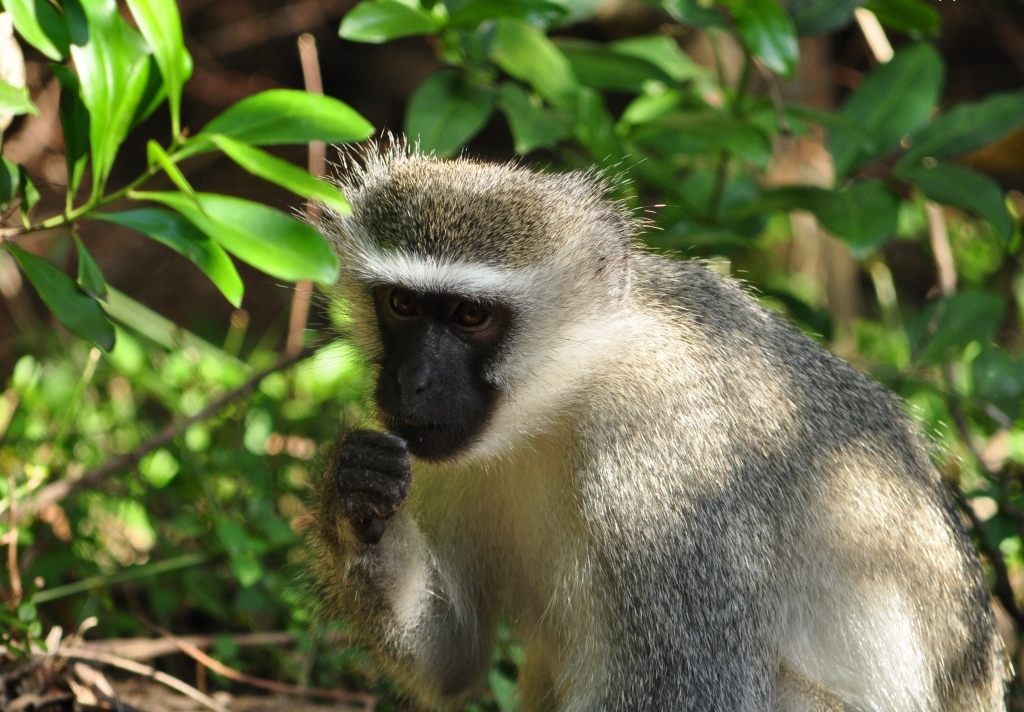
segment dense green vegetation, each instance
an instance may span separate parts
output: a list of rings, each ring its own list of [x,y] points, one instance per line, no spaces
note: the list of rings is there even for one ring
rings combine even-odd
[[[941,31],[938,13],[920,0],[870,0],[857,22],[868,31],[877,17],[898,47],[890,59],[885,41],[874,45],[876,63],[833,111],[784,99],[785,81],[799,69],[799,37],[850,29],[860,2],[748,0],[652,2],[664,18],[659,33],[598,42],[574,36],[571,28],[589,19],[596,3],[579,0],[368,0],[353,7],[339,29],[346,41],[377,43],[426,35],[445,66],[422,82],[408,106],[404,129],[424,150],[453,156],[500,113],[520,155],[538,156],[553,169],[601,167],[613,178],[615,195],[652,221],[651,246],[709,260],[746,280],[769,303],[900,395],[936,444],[936,459],[970,522],[993,587],[1017,637],[1024,628],[1019,602],[1024,572],[1024,291],[1021,222],[1024,199],[961,160],[1024,125],[1024,90],[942,108],[944,62],[929,40]],[[84,220],[106,219],[135,229],[191,258],[234,305],[242,298],[242,282],[227,252],[279,279],[330,282],[337,264],[315,232],[289,215],[234,197],[194,192],[176,166],[205,151],[220,150],[256,176],[343,211],[346,204],[324,184],[254,146],[263,144],[360,141],[372,128],[336,99],[279,90],[247,98],[189,136],[179,124],[180,93],[191,67],[172,0],[129,1],[137,31],[121,17],[113,0],[66,0],[56,4],[4,0],[21,40],[48,56],[61,87],[60,116],[68,158],[66,210],[57,216],[36,213],[34,176],[4,160],[0,184],[4,213],[0,259],[11,259],[68,331],[23,334],[25,354],[0,384],[0,506],[10,559],[2,586],[0,630],[8,657],[22,656],[57,624],[70,631],[90,615],[100,620],[92,636],[147,635],[146,619],[174,631],[291,630],[298,645],[246,657],[248,669],[326,687],[368,687],[361,653],[321,642],[326,632],[302,589],[306,489],[324,442],[363,416],[366,369],[344,341],[331,341],[300,361],[276,354],[276,338],[255,341],[239,321],[217,345],[184,332],[107,285],[74,227]],[[171,114],[172,136],[149,143],[148,164],[137,181],[112,189],[106,184],[123,138],[166,98]],[[865,288],[859,309],[843,309],[827,273],[793,269],[790,257],[809,238]],[[517,646],[504,640],[481,709],[513,710]],[[34,233],[57,230],[66,249],[77,250],[78,281],[19,245]],[[35,112],[26,91],[0,83],[0,112]],[[683,31],[707,38],[713,62],[698,64],[676,39]],[[795,147],[818,148],[817,174],[785,170]],[[907,261],[931,265],[923,289],[902,272]],[[225,636],[213,656],[240,666],[239,649]],[[160,172],[169,175],[175,191],[146,191],[145,181]],[[823,237],[807,214],[838,241]]]

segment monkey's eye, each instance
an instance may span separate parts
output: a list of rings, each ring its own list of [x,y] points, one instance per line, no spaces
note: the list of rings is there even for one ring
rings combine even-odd
[[[388,297],[388,303],[389,307],[394,314],[401,317],[408,317],[416,315],[419,307],[416,298],[410,293],[402,290],[396,289],[391,291]]]
[[[470,302],[461,302],[456,308],[453,317],[461,326],[468,327],[478,327],[485,323],[489,316],[488,310],[482,305]]]

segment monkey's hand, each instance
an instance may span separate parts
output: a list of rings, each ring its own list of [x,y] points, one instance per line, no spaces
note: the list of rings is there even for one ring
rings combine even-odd
[[[406,441],[389,433],[359,429],[351,433],[338,443],[330,463],[331,471],[328,475],[336,481],[343,515],[347,518],[357,539],[364,544],[375,545],[381,540],[388,522],[405,501],[411,481],[411,466]]]

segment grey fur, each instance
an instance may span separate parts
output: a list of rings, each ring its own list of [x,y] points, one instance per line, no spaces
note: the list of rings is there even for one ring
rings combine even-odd
[[[733,282],[693,264],[647,254],[635,243],[633,223],[592,175],[543,175],[518,167],[432,159],[403,149],[367,159],[344,186],[354,208],[352,216],[333,216],[322,225],[344,261],[337,297],[350,314],[349,328],[370,360],[382,349],[367,288],[408,273],[410,280],[435,278],[437,285],[481,299],[508,301],[517,313],[516,326],[489,372],[504,396],[495,420],[469,454],[446,463],[415,462],[411,497],[375,547],[358,545],[339,509],[328,477],[318,487],[313,563],[326,611],[349,620],[385,666],[424,705],[456,706],[487,671],[495,617],[507,612],[528,648],[520,683],[524,710],[862,712],[1003,711],[1006,663],[975,554],[917,430],[888,392],[760,306]]]

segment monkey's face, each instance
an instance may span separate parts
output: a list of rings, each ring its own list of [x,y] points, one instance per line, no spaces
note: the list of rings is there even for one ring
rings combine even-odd
[[[457,455],[472,445],[485,429],[500,391],[485,375],[511,328],[512,313],[500,304],[486,304],[443,293],[419,293],[392,286],[381,286],[372,290],[383,349],[375,396],[386,428],[408,441],[408,449],[413,455],[430,460],[441,460]]]

